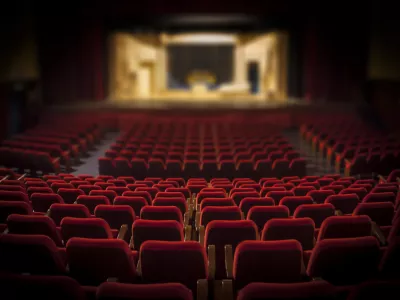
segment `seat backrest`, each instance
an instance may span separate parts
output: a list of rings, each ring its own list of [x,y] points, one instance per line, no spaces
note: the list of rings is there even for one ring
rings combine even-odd
[[[129,230],[132,225],[135,219],[135,213],[132,207],[128,205],[98,205],[95,209],[94,213],[95,217],[104,219],[109,225],[111,229],[120,229],[122,225],[127,225]]]
[[[308,265],[307,274],[311,277],[319,277],[335,285],[342,285],[357,284],[372,278],[376,276],[378,272],[378,267],[380,255],[379,243],[375,237],[370,236],[368,237],[329,239],[318,241],[313,251]]]
[[[241,220],[242,216],[242,214],[239,207],[235,206],[208,206],[210,207],[206,207],[201,211],[200,218],[200,223],[201,225],[206,227],[211,221],[218,220]]]
[[[62,275],[66,273],[64,264],[60,256],[58,249],[52,239],[47,236],[41,235],[6,234],[0,235],[0,267],[3,272],[17,273],[20,274],[25,273],[47,275]]]
[[[396,195],[392,192],[384,192],[380,193],[370,193],[366,195],[362,201],[364,203],[368,203],[375,202],[373,203],[380,202],[390,202],[394,204],[396,201]]]
[[[51,205],[55,203],[64,203],[64,202],[61,196],[57,194],[41,193],[33,193],[30,198],[32,203],[32,207],[35,212],[47,212]]]
[[[303,204],[297,207],[293,215],[294,218],[310,218],[314,221],[315,225],[316,228],[320,228],[321,225],[324,220],[329,217],[335,215],[335,209],[333,205],[328,203],[326,204]]]
[[[280,205],[288,207],[291,216],[294,213],[297,207],[303,204],[313,204],[313,201],[311,197],[309,196],[286,196],[280,200],[279,205]]]
[[[142,277],[145,282],[152,283],[167,283],[174,282],[183,284],[190,289],[195,292],[198,279],[208,279],[207,255],[204,247],[197,242],[193,241],[179,242],[151,241],[145,241],[142,245],[140,250]]]
[[[142,299],[155,300],[193,300],[192,292],[188,288],[181,284],[177,283],[151,284],[128,284],[113,282],[105,282],[98,287],[97,296],[97,300],[138,300]]]
[[[353,238],[358,237],[371,236],[371,232],[372,228],[371,220],[368,216],[362,215],[364,216],[335,216],[329,217],[323,221],[320,230],[318,237],[318,242],[324,239],[345,238]]]
[[[393,279],[400,280],[400,237],[398,236],[391,240],[381,260],[380,265],[380,273],[382,278],[389,280],[395,280]]]
[[[134,258],[132,252],[125,241],[117,239],[100,239],[78,238],[70,238],[66,246],[66,250],[69,266],[69,272],[80,284],[87,285],[97,285],[103,282],[106,282],[108,278],[117,278],[119,282],[133,283],[137,277]]]
[[[263,283],[257,282],[251,283],[239,291],[237,300],[254,300],[258,299],[271,300],[281,299],[292,300],[334,300],[337,293],[334,286],[323,280],[316,280],[318,281],[313,281],[297,283]]]
[[[357,206],[359,203],[359,197],[355,194],[341,194],[339,195],[332,195],[327,197],[324,203],[328,203],[332,204],[335,208],[336,210],[340,210],[343,214],[351,214]]]
[[[311,250],[314,246],[314,235],[315,225],[312,219],[308,218],[292,219],[287,218],[285,219],[272,219],[267,222],[264,227],[261,234],[261,240],[265,241],[276,240],[286,240],[293,239],[298,241],[301,245],[304,250]]]
[[[46,276],[38,275],[32,276],[8,274],[2,274],[0,277],[0,290],[4,299],[36,299],[49,300],[51,299],[66,300],[74,299],[79,300],[87,300],[85,292],[78,282],[67,276]]]
[[[285,206],[253,206],[249,211],[247,216],[247,220],[252,220],[256,225],[260,231],[264,228],[264,226],[270,219],[277,218],[289,218],[289,209]]]
[[[0,224],[2,224],[6,223],[8,216],[12,214],[25,215],[29,215],[33,213],[33,211],[29,203],[20,201],[0,201]]]
[[[79,218],[65,217],[61,222],[61,231],[65,244],[71,237],[77,237],[99,239],[109,239],[113,238],[111,230],[108,224],[105,220],[98,218]]]
[[[374,202],[370,203],[360,203],[356,208],[353,213],[354,216],[359,215],[366,215],[374,222],[379,226],[389,226],[392,224],[392,220],[394,216],[394,207],[393,203],[389,202]]]
[[[50,237],[58,247],[63,247],[62,239],[57,230],[54,221],[50,218],[46,216],[36,215],[19,215],[13,214],[8,217],[7,222],[7,226],[9,233],[14,234],[21,234],[28,235],[26,234],[36,235],[44,235]]]
[[[77,200],[78,196],[83,195],[84,195],[84,192],[82,190],[78,189],[67,189],[61,188],[58,190],[58,194],[63,198],[64,203],[71,204],[72,204]]]
[[[183,216],[185,214],[188,209],[188,205],[186,199],[182,198],[170,197],[156,197],[153,201],[153,206],[175,206],[179,208]]]
[[[235,286],[239,290],[251,282],[266,282],[285,283],[298,282],[301,280],[302,260],[303,251],[300,243],[295,240],[288,240],[284,241],[244,241],[239,244],[236,249],[233,262],[233,277],[235,280]]]
[[[178,208],[174,206],[144,206],[141,211],[140,218],[146,220],[174,220],[182,224],[183,222],[182,214]]]
[[[170,241],[184,241],[183,225],[177,221],[171,220],[136,220],[132,226],[132,241],[135,249],[139,250],[141,246],[144,242],[149,240]]]
[[[56,226],[60,226],[61,222],[64,217],[84,218],[88,218],[92,216],[91,215],[87,207],[82,204],[59,204],[55,203],[57,204],[52,204],[47,215],[55,222]]]
[[[110,205],[110,203],[109,199],[105,196],[93,196],[85,195],[82,195],[78,196],[76,203],[85,205],[89,210],[91,214],[95,214],[94,213],[96,206],[101,205]]]

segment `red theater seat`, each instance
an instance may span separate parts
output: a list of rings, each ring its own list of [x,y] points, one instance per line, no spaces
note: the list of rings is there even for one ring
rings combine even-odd
[[[120,282],[129,283],[135,283],[138,277],[135,266],[134,255],[128,246],[126,242],[116,239],[99,239],[77,238],[70,238],[66,246],[66,251],[68,260],[69,274],[81,284],[86,285],[98,285],[110,278],[114,278]]]
[[[171,299],[178,300],[193,300],[192,292],[182,284],[176,283],[152,284],[127,284],[112,282],[105,282],[99,286],[97,294],[97,300],[139,300],[143,299],[154,300],[167,300]]]
[[[51,238],[47,236],[41,235],[4,234],[0,236],[0,264],[2,272],[7,272],[17,274],[48,275],[62,275],[66,274],[66,266],[59,250]]]
[[[61,222],[64,217],[83,218],[88,218],[92,217],[87,207],[81,204],[52,204],[49,209],[48,214],[49,217],[55,222],[56,226],[60,226]]]
[[[307,274],[313,278],[319,277],[335,285],[346,285],[357,284],[376,277],[378,273],[378,267],[380,256],[380,251],[378,241],[373,237],[360,237],[356,238],[330,239],[319,241],[313,251],[308,265]]]

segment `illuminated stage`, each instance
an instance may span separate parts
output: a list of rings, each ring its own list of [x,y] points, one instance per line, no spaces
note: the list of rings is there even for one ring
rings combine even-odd
[[[176,105],[191,105],[195,107],[203,107],[210,106],[227,107],[268,106],[285,105],[287,97],[287,33],[279,32],[235,34],[219,32],[213,33],[184,33],[174,34],[158,33],[134,34],[126,33],[115,33],[110,39],[109,93],[108,102],[118,107],[154,107]]]

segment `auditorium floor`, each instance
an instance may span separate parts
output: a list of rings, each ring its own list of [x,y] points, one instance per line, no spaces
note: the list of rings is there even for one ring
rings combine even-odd
[[[119,133],[111,132],[106,134],[106,137],[97,148],[95,151],[90,152],[90,157],[82,159],[82,164],[78,166],[74,166],[74,172],[71,173],[75,175],[83,174],[87,174],[95,176],[99,175],[98,158],[104,155],[105,151],[110,149],[110,147],[115,141],[119,135]]]

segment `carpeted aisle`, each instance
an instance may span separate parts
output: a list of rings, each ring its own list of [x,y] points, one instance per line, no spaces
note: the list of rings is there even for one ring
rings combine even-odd
[[[112,132],[106,134],[106,138],[104,139],[100,145],[98,145],[96,150],[89,153],[91,157],[82,159],[82,164],[78,166],[74,166],[74,172],[72,172],[73,175],[86,174],[95,176],[99,175],[98,158],[104,156],[105,152],[110,149],[110,147],[115,141],[120,133]]]

